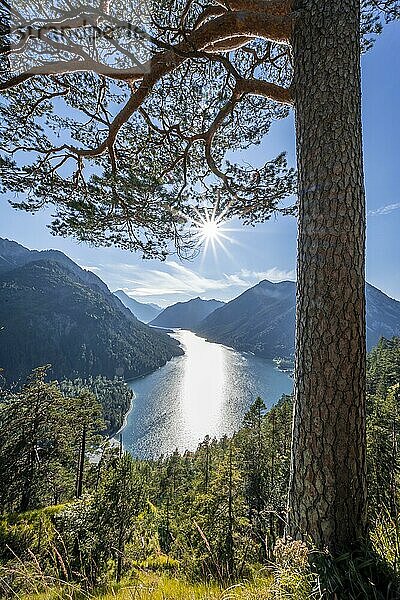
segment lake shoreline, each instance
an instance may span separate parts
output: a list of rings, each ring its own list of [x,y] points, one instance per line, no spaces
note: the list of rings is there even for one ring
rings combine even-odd
[[[134,391],[131,386],[129,389],[132,391],[132,398],[128,410],[124,413],[122,422],[118,429],[114,432],[110,432],[107,440],[112,441],[119,443],[117,438],[125,428],[127,424],[128,419],[134,407],[134,403],[136,396]],[[129,386],[129,385],[150,375],[165,367],[169,363],[174,360],[182,356],[182,354],[174,355],[156,368],[152,370],[150,370],[135,377],[124,379],[125,384]],[[169,329],[163,329],[163,331],[169,335],[175,333],[175,330]],[[181,344],[178,345],[182,350],[184,355],[184,350]],[[154,329],[162,330],[162,328],[154,327]]]
[[[138,458],[148,459],[171,454],[177,449],[181,452],[194,450],[206,435],[218,439],[239,429],[244,415],[258,396],[262,397],[269,408],[283,396],[292,392],[293,382],[286,374],[278,370],[272,360],[259,357],[247,352],[240,352],[233,348],[213,342],[208,342],[201,336],[188,330],[176,329],[170,335],[179,341],[184,354],[172,359],[151,373],[126,382],[135,394],[129,412],[125,415],[124,423],[115,435],[123,434],[123,447]]]

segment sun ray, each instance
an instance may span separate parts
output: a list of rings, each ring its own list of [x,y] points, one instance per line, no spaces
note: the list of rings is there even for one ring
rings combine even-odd
[[[194,217],[189,218],[188,221],[193,231],[193,237],[195,241],[195,247],[199,248],[203,247],[201,264],[204,263],[205,257],[209,249],[211,250],[215,260],[217,260],[217,252],[220,248],[228,257],[233,258],[223,241],[232,243],[233,241],[229,234],[235,231],[240,231],[236,228],[225,227],[226,222],[225,218],[227,211],[227,207],[217,215],[218,206],[215,204],[212,209],[205,208],[201,211],[194,207]]]

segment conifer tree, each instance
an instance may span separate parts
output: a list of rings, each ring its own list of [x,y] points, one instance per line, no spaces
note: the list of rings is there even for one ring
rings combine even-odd
[[[238,217],[249,223],[265,220],[279,210],[298,214],[297,320],[293,446],[289,492],[288,533],[338,552],[366,535],[365,420],[365,200],[363,176],[361,121],[360,51],[370,47],[383,22],[400,17],[399,0],[200,0],[152,0],[145,2],[120,3],[108,2],[86,7],[71,0],[34,15],[28,6],[20,13],[4,3],[1,9],[10,26],[2,30],[3,77],[0,86],[5,98],[1,108],[5,137],[2,159],[4,188],[26,193],[18,205],[32,212],[51,202],[57,208],[52,230],[97,244],[111,244],[142,251],[146,256],[166,258],[172,240],[181,254],[191,250],[184,224],[194,218],[196,208],[216,203],[216,213],[226,218]],[[260,141],[274,119],[285,117],[292,105],[295,109],[298,177],[296,210],[279,204],[294,190],[295,177],[282,154],[258,168],[235,165],[225,156],[228,150],[240,150]],[[65,141],[59,142],[52,133],[61,127],[65,132]],[[89,45],[81,41],[81,31],[92,32]]]
[[[57,503],[63,498],[70,498],[77,470],[82,427],[83,422],[87,424],[87,447],[91,448],[97,441],[96,435],[103,425],[101,418],[101,409],[93,395],[86,393],[77,398],[64,397],[57,382],[46,382],[47,367],[40,367],[34,371],[20,391],[16,392],[3,391],[0,403],[0,423],[4,441],[0,446],[0,505],[5,509],[25,511],[45,504]],[[83,474],[84,456],[82,456],[81,477]]]

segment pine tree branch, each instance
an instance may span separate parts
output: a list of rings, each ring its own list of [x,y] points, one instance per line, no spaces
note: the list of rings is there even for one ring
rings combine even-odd
[[[78,72],[89,71],[118,80],[125,80],[131,83],[145,79],[147,74],[154,74],[157,79],[172,71],[194,52],[211,51],[226,51],[241,47],[245,40],[257,38],[264,39],[280,43],[289,43],[292,29],[292,20],[290,16],[276,16],[246,11],[228,12],[206,23],[194,30],[182,41],[173,46],[158,43],[166,49],[154,55],[152,59],[141,65],[125,69],[118,69],[103,64],[88,56],[82,56],[78,60],[46,62],[31,68],[27,71],[8,79],[0,84],[0,90],[7,90],[33,77],[40,75],[51,75]]]

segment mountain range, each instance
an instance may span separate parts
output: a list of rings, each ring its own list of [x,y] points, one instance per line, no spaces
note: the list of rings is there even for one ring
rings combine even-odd
[[[205,318],[216,310],[224,306],[224,302],[213,300],[204,300],[198,297],[185,302],[180,302],[172,305],[163,310],[150,324],[154,326],[166,328],[196,329]]]
[[[139,321],[108,288],[104,282],[94,274],[81,268],[64,254],[57,251],[32,251],[12,241],[0,239],[0,366],[7,381],[15,381],[25,377],[34,368],[48,363],[52,365],[51,376],[57,378],[88,377],[100,374],[109,377],[120,375],[128,379],[145,374],[163,365],[172,357],[183,353],[177,341]]]
[[[275,283],[262,281],[226,304],[216,300],[203,300],[199,297],[172,305],[163,310],[159,307],[138,302],[120,290],[113,295],[105,283],[95,274],[80,267],[63,253],[55,250],[38,251],[25,248],[18,243],[0,238],[0,368],[8,381],[15,381],[25,377],[33,368],[48,363],[52,364],[52,376],[57,378],[88,377],[100,374],[109,377],[119,375],[129,378],[140,376],[157,368],[173,357],[184,353],[177,341],[155,327],[190,329],[210,340],[267,358],[292,358],[294,351],[296,283],[289,281]],[[366,284],[367,312],[367,348],[371,349],[382,337],[389,338],[400,334],[400,302],[390,298],[372,285]],[[155,314],[149,326],[143,323]]]
[[[128,295],[122,290],[118,290],[113,293],[132,313],[136,318],[145,323],[148,323],[157,317],[163,310],[162,308],[155,304],[148,303],[142,303],[136,300]]]
[[[230,346],[243,351],[249,351],[267,358],[289,358],[294,354],[296,283],[289,281],[274,283],[264,280],[212,313],[199,324],[195,331],[210,340]],[[400,334],[400,302],[391,298],[370,284],[366,284],[367,319],[367,349],[370,350],[383,337],[389,338]]]

